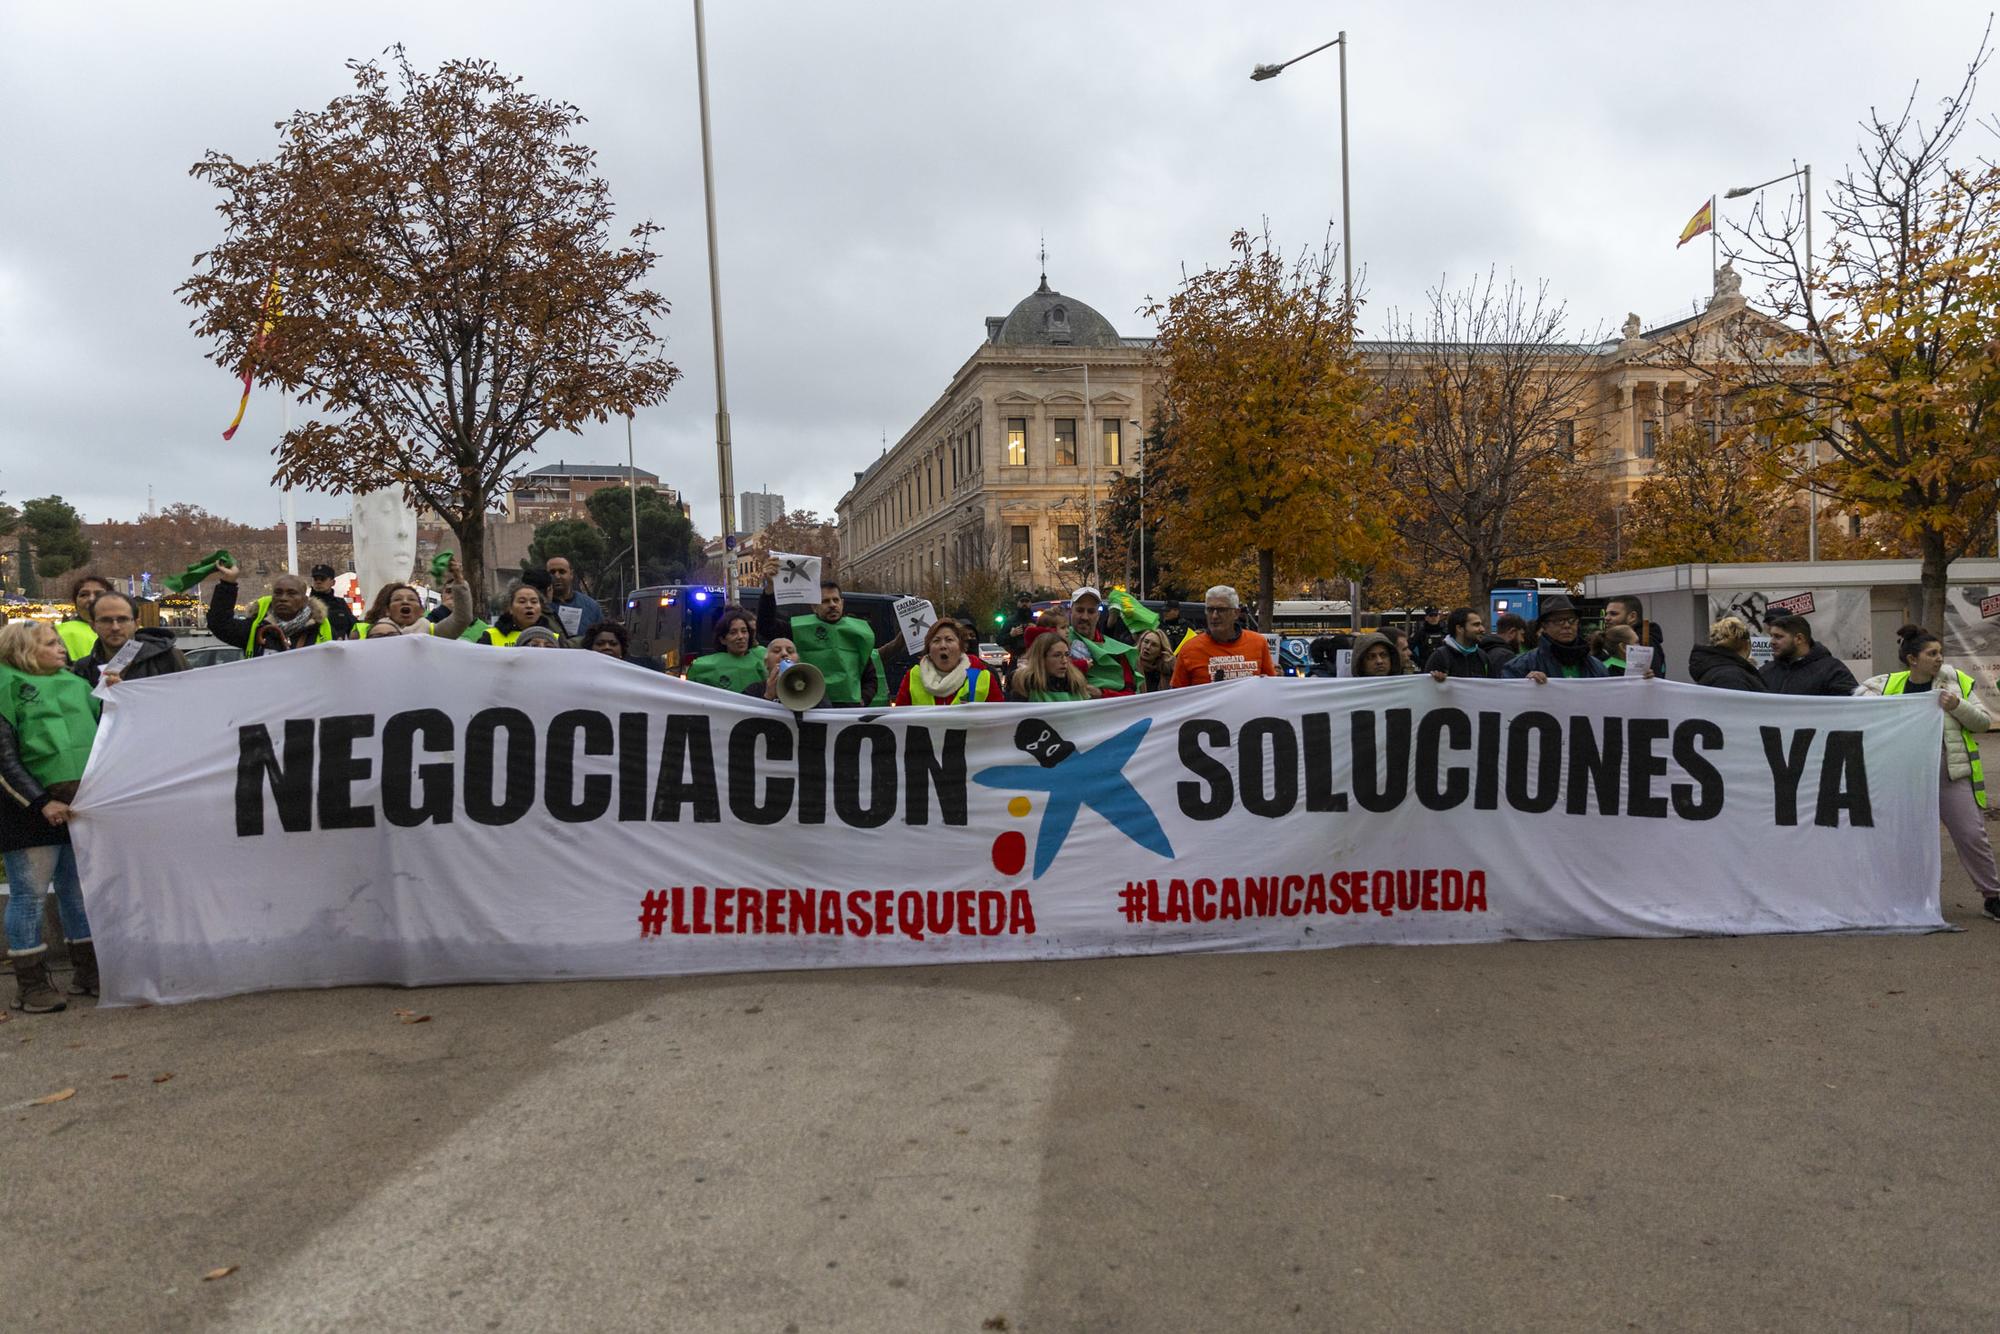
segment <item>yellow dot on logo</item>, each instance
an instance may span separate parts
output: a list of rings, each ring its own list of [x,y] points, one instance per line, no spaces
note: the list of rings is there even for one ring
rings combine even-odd
[[[1007,809],[1011,815],[1018,818],[1026,816],[1032,809],[1030,800],[1024,796],[1015,796],[1009,801]]]

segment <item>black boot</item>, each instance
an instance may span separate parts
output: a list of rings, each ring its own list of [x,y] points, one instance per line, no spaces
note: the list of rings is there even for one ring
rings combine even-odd
[[[16,995],[11,1008],[29,1013],[47,1013],[66,1010],[66,1001],[50,982],[46,957],[46,945],[27,953],[10,955],[15,975]]]
[[[72,966],[72,978],[68,989],[70,994],[97,997],[100,993],[98,966],[93,941],[86,939],[69,941],[69,955]]]

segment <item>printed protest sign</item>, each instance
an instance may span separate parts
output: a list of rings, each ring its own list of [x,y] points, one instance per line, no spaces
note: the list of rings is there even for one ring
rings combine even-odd
[[[926,598],[907,596],[894,603],[894,613],[907,650],[912,655],[919,655],[924,651],[925,637],[938,618],[933,606]]]
[[[774,600],[779,606],[816,606],[820,600],[821,561],[820,557],[782,553],[773,553],[777,566],[772,585]]]

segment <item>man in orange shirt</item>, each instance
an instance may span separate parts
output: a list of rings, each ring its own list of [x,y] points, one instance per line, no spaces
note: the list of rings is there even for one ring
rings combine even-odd
[[[1185,639],[1176,654],[1171,687],[1182,687],[1250,676],[1277,676],[1268,641],[1258,632],[1239,628],[1240,600],[1235,588],[1217,585],[1206,592],[1204,609],[1206,629]]]

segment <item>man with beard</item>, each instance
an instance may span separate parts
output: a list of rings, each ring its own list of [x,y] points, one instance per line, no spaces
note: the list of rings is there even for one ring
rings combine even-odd
[[[1552,678],[1591,678],[1608,676],[1605,666],[1590,655],[1588,644],[1580,635],[1580,615],[1570,599],[1559,593],[1542,599],[1538,622],[1539,644],[1504,664],[1501,675],[1507,679],[1528,679],[1538,684],[1545,684]]]
[[[272,581],[271,592],[256,601],[249,616],[238,616],[235,611],[239,573],[235,564],[218,560],[213,569],[218,581],[211,595],[206,627],[221,642],[243,649],[246,658],[332,640],[332,630],[322,606],[309,596],[307,580],[293,573],[281,574]]]

